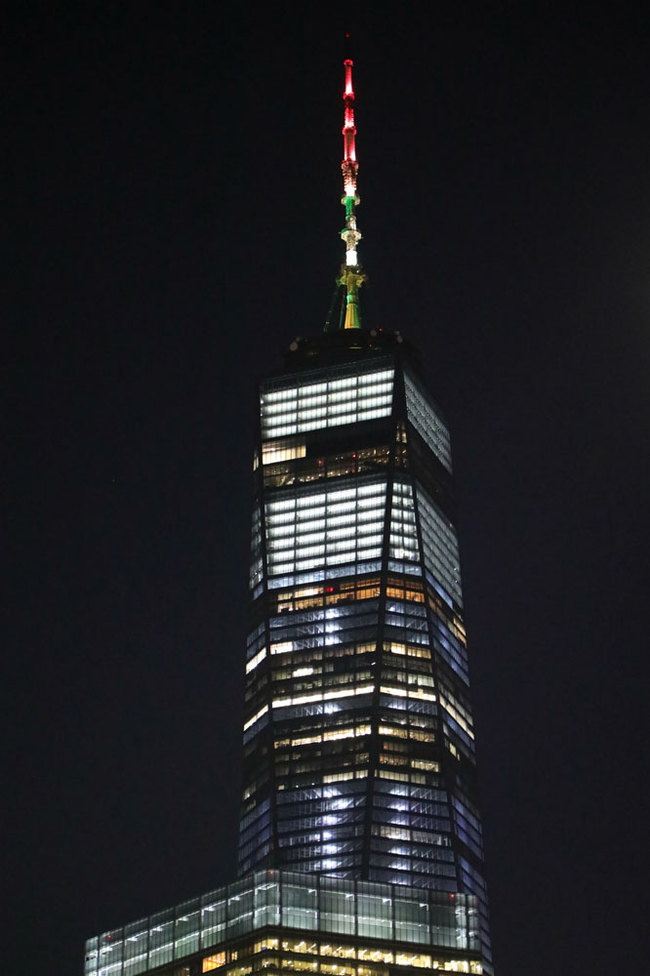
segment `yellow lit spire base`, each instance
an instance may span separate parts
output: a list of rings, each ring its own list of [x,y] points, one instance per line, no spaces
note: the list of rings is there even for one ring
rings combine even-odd
[[[358,292],[360,287],[365,280],[365,276],[359,267],[354,269],[344,265],[341,270],[341,274],[339,280],[339,285],[344,285],[346,289],[346,304],[345,317],[343,327],[345,329],[360,329],[361,325],[359,307]]]

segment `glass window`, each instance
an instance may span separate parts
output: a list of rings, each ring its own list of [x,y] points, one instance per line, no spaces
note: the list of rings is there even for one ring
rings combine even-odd
[[[442,464],[451,474],[451,452],[449,434],[447,429],[427,393],[416,385],[415,381],[409,374],[405,373],[405,388],[408,418],[415,429]]]
[[[295,378],[289,377],[283,381],[292,384],[285,389],[273,389],[268,385],[263,389],[260,400],[262,436],[265,441],[294,434],[298,431],[305,431],[363,421],[374,416],[389,416],[392,409],[394,370],[391,368],[344,376],[335,379],[325,378],[316,382],[303,382],[295,386]]]
[[[358,935],[384,939],[393,939],[392,906],[389,888],[384,895],[370,894],[367,889],[367,885],[360,883],[358,898]]]
[[[337,932],[344,934],[355,934],[355,900],[354,883],[326,877],[322,877],[320,881],[321,891],[321,910],[320,914],[321,922],[321,928],[326,931]]]
[[[226,962],[226,953],[223,951],[203,958],[202,963],[202,972],[207,972],[222,967]]]
[[[417,492],[418,506],[424,549],[425,563],[428,570],[444,589],[442,594],[451,606],[450,596],[462,608],[462,597],[457,536],[454,527],[444,516],[422,488],[418,486]]]

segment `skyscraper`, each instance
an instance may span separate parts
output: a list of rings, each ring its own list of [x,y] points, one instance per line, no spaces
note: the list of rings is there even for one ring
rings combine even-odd
[[[490,950],[467,657],[453,495],[449,432],[440,410],[426,389],[417,354],[398,332],[362,329],[358,293],[365,277],[358,261],[357,181],[352,60],[345,60],[343,183],[345,261],[340,272],[341,310],[338,326],[310,339],[294,338],[285,356],[285,368],[262,381],[254,472],[251,561],[251,625],[247,643],[243,777],[238,880],[228,887],[88,943],[87,976],[140,973],[154,969],[177,976],[224,967],[230,976],[244,976],[257,970],[305,969],[335,976],[378,976],[410,967],[472,972],[490,971]]]

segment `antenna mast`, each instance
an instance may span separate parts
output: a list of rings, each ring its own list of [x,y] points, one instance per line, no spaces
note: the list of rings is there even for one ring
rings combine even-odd
[[[345,262],[341,269],[339,284],[346,287],[346,305],[344,329],[361,328],[358,298],[358,290],[366,278],[358,262],[357,245],[362,236],[357,227],[355,209],[360,201],[357,192],[357,179],[358,167],[355,142],[356,130],[354,116],[354,93],[352,75],[353,60],[349,57],[344,60],[345,74],[345,84],[343,97],[344,107],[342,175],[343,173],[343,196],[341,201],[345,208],[345,226],[340,235],[346,246]],[[349,42],[349,34],[345,40]]]

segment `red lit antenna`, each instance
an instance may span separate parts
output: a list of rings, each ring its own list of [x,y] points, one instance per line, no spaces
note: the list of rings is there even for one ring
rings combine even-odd
[[[345,75],[344,100],[343,151],[342,171],[343,177],[343,192],[342,203],[345,207],[345,226],[340,235],[346,245],[345,263],[342,267],[339,283],[346,286],[346,310],[344,328],[361,328],[358,302],[358,290],[365,277],[358,262],[357,245],[362,236],[357,227],[355,210],[360,201],[357,192],[357,179],[358,167],[355,141],[356,131],[354,113],[354,92],[352,75],[353,61],[349,56],[344,61]],[[346,41],[349,46],[349,34],[346,34]]]

